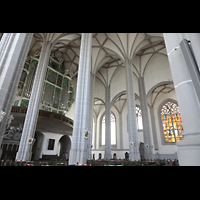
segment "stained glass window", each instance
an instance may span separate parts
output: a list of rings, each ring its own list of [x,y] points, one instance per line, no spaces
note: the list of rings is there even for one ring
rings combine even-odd
[[[182,121],[178,105],[174,103],[170,102],[167,102],[161,109],[161,113],[163,129],[164,133],[165,142],[170,143],[174,143],[184,139],[183,135],[182,135],[184,132],[182,124]]]

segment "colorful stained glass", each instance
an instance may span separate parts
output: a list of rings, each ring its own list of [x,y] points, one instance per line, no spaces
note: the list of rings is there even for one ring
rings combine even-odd
[[[184,133],[182,123],[181,117],[178,105],[174,103],[170,102],[167,102],[161,109],[161,115],[163,128],[164,134],[165,142],[171,142],[173,143],[177,141],[183,140],[184,138],[182,134]]]

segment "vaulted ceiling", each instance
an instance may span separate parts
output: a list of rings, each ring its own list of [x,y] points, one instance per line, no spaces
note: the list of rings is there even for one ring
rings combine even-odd
[[[151,88],[153,89],[149,91],[149,94],[147,94],[148,100],[147,99],[149,106],[153,106],[156,100],[159,96],[159,95],[166,94],[170,93],[171,92],[175,89],[174,86],[174,85],[170,80],[169,82],[161,83],[153,88]]]
[[[149,61],[157,54],[159,54],[167,56],[165,46],[163,35],[162,33],[93,33],[92,46],[91,73],[96,74],[96,78],[102,82],[104,86],[111,85],[112,81],[117,73],[124,67],[124,62],[126,58],[132,59],[132,70],[135,77],[144,76],[145,71],[148,66]],[[81,38],[82,33],[34,33],[33,39],[29,51],[29,56],[33,55],[40,52],[44,39],[52,42],[52,53],[58,52],[62,55],[63,59],[63,63],[66,69],[70,71],[72,78],[78,75],[78,71],[80,50]],[[125,101],[126,94],[121,95],[113,104],[120,111],[122,106]],[[156,95],[157,90],[153,91],[152,102]],[[159,89],[164,92],[163,87]],[[98,102],[96,106],[99,107]]]
[[[93,74],[100,72],[98,76],[104,83],[109,85],[115,73],[119,70],[118,67],[122,67],[126,57],[132,59],[136,56],[145,56],[150,59],[154,53],[164,53],[163,50],[165,47],[164,41],[162,33],[93,33],[92,47],[92,51],[91,70]],[[73,75],[76,76],[78,72],[78,67],[80,50],[81,38],[81,33],[35,33],[33,38],[29,52],[29,56],[32,55],[41,50],[43,40],[45,39],[51,41],[52,45],[52,52],[56,52],[59,51],[62,55],[64,60],[64,64],[66,69],[70,69]],[[142,66],[133,63],[133,71],[138,77],[141,71],[140,68]],[[107,75],[102,77],[102,71],[106,71],[107,68]],[[100,71],[101,67],[103,70]]]
[[[146,70],[151,59],[159,54],[167,57],[163,34],[161,33],[93,33],[92,46],[91,73],[96,74],[96,78],[102,82],[104,86],[111,84],[116,74],[124,68],[124,62],[126,58],[132,59],[132,70],[135,77],[144,76]],[[81,40],[81,33],[34,33],[33,39],[31,45],[28,56],[33,55],[40,52],[44,39],[52,42],[52,53],[60,52],[63,58],[63,63],[66,69],[70,70],[70,74],[74,77],[78,75],[79,60]],[[174,89],[172,84],[162,84],[152,90],[148,95],[148,101],[149,105],[153,104],[158,96],[161,94],[169,92]],[[126,101],[126,91],[121,91],[112,101],[112,105],[120,112],[121,112]],[[105,106],[102,99],[95,99],[94,106],[94,110],[96,117],[100,111]]]

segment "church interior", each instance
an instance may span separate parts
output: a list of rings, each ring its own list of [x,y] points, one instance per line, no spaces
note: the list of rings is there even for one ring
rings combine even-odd
[[[83,166],[118,166],[137,165],[142,166],[146,165],[165,166],[200,165],[199,157],[200,149],[200,136],[199,127],[200,107],[199,102],[200,94],[199,87],[200,81],[199,66],[200,34],[176,33],[31,33],[0,33],[0,161],[0,165],[9,166],[13,165],[20,166],[31,166],[35,165],[46,166],[72,165]]]

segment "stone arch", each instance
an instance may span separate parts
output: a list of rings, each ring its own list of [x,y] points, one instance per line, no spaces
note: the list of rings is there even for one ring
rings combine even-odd
[[[39,159],[41,156],[42,149],[42,145],[44,137],[44,134],[42,132],[38,131],[36,131],[34,137],[36,139],[32,148],[32,159],[30,160],[39,160]]]
[[[163,81],[161,82],[160,82],[153,86],[147,93],[147,95],[146,93],[148,104],[150,101],[150,97],[155,89],[161,86],[165,85],[169,85],[173,84],[173,81]],[[152,107],[155,101],[154,99],[154,102],[150,102],[152,103]],[[156,96],[155,100],[157,98]],[[159,94],[158,92],[158,94],[157,97]]]
[[[66,159],[66,160],[69,159],[69,156],[71,148],[71,140],[69,136],[67,135],[63,135],[60,139],[59,141],[60,145],[60,150],[59,154],[61,158]]]

